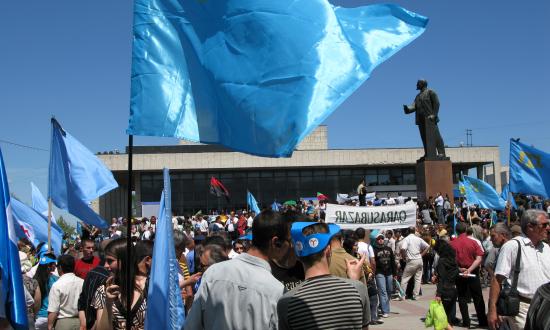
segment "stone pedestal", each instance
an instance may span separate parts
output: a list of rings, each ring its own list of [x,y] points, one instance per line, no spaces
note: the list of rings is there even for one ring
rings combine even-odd
[[[426,200],[429,196],[436,197],[439,191],[443,196],[448,195],[451,202],[453,201],[453,187],[452,164],[448,158],[443,159],[429,160],[418,160],[416,166],[417,197],[419,201]]]

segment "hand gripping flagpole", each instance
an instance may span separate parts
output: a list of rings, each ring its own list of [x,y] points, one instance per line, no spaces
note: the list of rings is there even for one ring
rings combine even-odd
[[[131,232],[132,220],[132,188],[133,184],[132,175],[133,142],[133,135],[129,135],[128,144],[128,177],[127,200],[127,226],[126,241],[127,245],[126,247],[127,251],[126,274],[127,289],[128,291],[126,297],[127,298],[126,305],[127,314],[126,317],[126,329],[131,330],[131,324],[132,320],[130,311],[132,306],[134,287],[133,283],[130,283],[131,279],[130,271],[132,256],[131,258],[132,252]]]

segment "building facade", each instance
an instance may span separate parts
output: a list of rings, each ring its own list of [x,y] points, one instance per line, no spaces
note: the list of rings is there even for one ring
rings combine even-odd
[[[320,126],[298,146],[291,158],[263,158],[232,151],[217,145],[196,144],[183,142],[179,145],[133,147],[133,191],[135,191],[136,215],[141,217],[141,202],[159,202],[162,186],[162,167],[170,168],[172,191],[172,209],[176,215],[193,214],[200,210],[204,213],[212,209],[231,209],[246,208],[246,194],[249,190],[261,205],[267,206],[276,201],[281,202],[314,196],[320,192],[335,200],[337,193],[353,194],[362,178],[366,179],[369,191],[376,191],[381,197],[396,196],[399,191],[405,196],[416,196],[416,179],[415,170],[416,160],[423,155],[423,148],[343,149],[328,149],[328,130],[326,126]],[[483,179],[486,172],[501,173],[499,147],[458,147],[445,149],[453,164],[453,180],[456,184],[461,173],[465,174],[473,168],[477,169],[478,177]],[[113,172],[120,187],[100,198],[93,206],[105,219],[126,215],[127,175],[128,154],[103,153],[98,155]],[[209,193],[209,183],[212,176],[218,178],[230,192],[230,202]],[[492,175],[489,182],[500,191],[500,176]]]

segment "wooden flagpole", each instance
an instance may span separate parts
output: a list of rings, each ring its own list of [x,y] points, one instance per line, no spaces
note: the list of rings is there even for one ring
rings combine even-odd
[[[128,144],[128,176],[127,199],[127,221],[126,246],[127,250],[126,271],[126,280],[127,284],[126,287],[128,291],[126,298],[126,308],[127,312],[126,319],[126,329],[131,330],[132,319],[130,311],[132,310],[132,306],[134,289],[134,285],[131,281],[131,276],[130,267],[134,266],[131,265],[132,255],[131,229],[132,223],[132,190],[133,182],[132,169],[133,147],[133,135],[129,135]]]
[[[52,214],[52,200],[50,196],[48,199],[48,243],[47,241],[48,247],[48,252],[52,252],[51,237],[51,232]]]

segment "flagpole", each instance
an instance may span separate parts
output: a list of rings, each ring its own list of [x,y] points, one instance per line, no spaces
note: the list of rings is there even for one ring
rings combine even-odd
[[[131,330],[131,313],[130,313],[132,306],[134,286],[131,282],[131,274],[130,270],[132,257],[131,258],[132,252],[131,232],[132,220],[132,188],[133,184],[132,175],[133,143],[133,135],[129,135],[128,144],[128,177],[127,200],[127,220],[126,247],[127,251],[126,274],[126,284],[127,293],[126,308],[127,312],[126,319],[126,329]]]
[[[52,251],[51,240],[51,231],[52,213],[52,202],[51,198],[52,197],[48,198],[48,252],[50,252]]]

